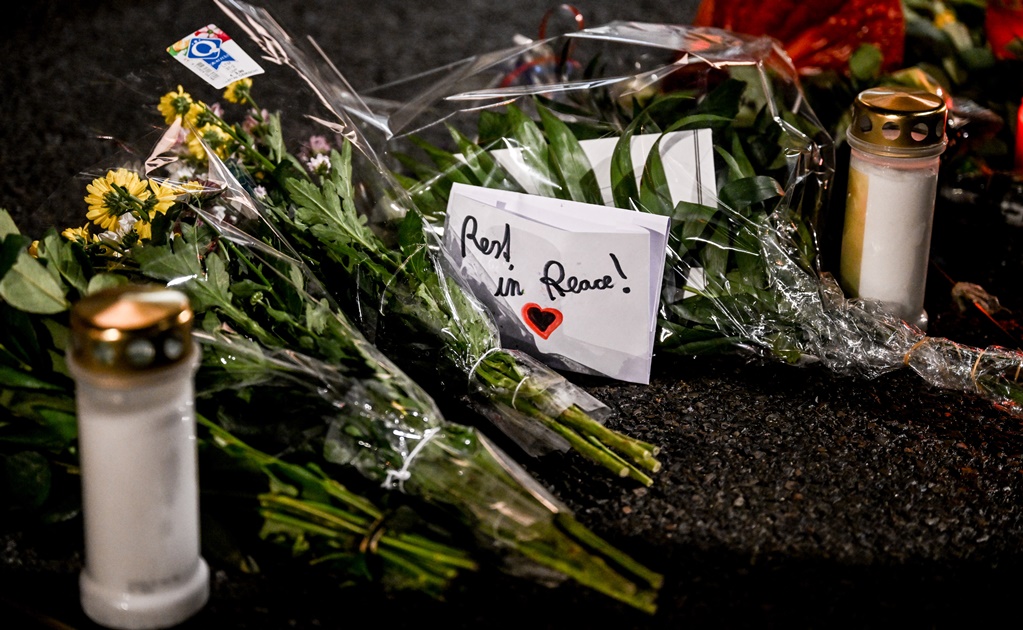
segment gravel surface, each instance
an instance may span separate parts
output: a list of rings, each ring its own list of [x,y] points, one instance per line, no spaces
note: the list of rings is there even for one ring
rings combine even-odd
[[[656,357],[652,384],[635,385],[572,377],[612,409],[609,426],[661,446],[662,469],[650,488],[602,477],[571,453],[531,459],[501,443],[591,529],[666,576],[657,614],[649,616],[568,583],[553,588],[488,569],[458,584],[442,603],[413,594],[390,595],[375,587],[340,587],[334,576],[270,560],[260,573],[243,573],[226,560],[210,558],[214,574],[211,601],[185,628],[321,628],[378,625],[391,628],[449,627],[752,628],[866,628],[899,624],[914,628],[981,626],[1016,617],[1023,548],[1023,435],[1020,420],[969,393],[937,389],[907,369],[870,379],[837,375],[817,365],[794,367],[739,354],[719,357]],[[78,223],[80,209],[59,205],[50,194],[110,152],[112,137],[131,140],[147,130],[152,113],[122,106],[118,90],[146,88],[123,78],[133,49],[165,46],[219,15],[212,2],[77,2],[30,4],[4,23],[0,51],[0,109],[5,115],[0,140],[0,201],[30,235],[68,216]],[[515,32],[533,36],[547,3],[525,2],[338,3],[322,1],[274,5],[274,13],[290,32],[312,34],[334,59],[344,59],[346,74],[358,89],[509,43]],[[981,284],[1010,310],[1000,315],[1013,339],[974,312],[957,310],[946,279],[933,270],[927,295],[932,334],[975,345],[1019,345],[1023,229],[999,223],[996,210],[941,205],[937,211],[932,259],[955,279]],[[77,575],[81,567],[81,522],[25,528],[3,523],[0,613],[6,627],[91,628],[78,606]],[[686,22],[696,3],[647,0],[630,3],[577,2],[591,25],[614,19]],[[455,400],[443,403],[450,419],[472,422]]]

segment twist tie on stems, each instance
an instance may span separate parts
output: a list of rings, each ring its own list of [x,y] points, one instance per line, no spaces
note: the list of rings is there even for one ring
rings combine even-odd
[[[466,380],[471,390],[472,379],[482,363],[490,354],[500,351],[502,349],[495,347],[489,349],[480,356],[473,365],[469,372],[469,378]]]
[[[515,407],[515,402],[519,391],[529,377],[530,376],[524,376],[519,382],[516,386],[512,396],[511,405],[514,410]]]
[[[387,518],[387,514],[381,514],[369,527],[359,546],[359,551],[364,554],[368,553],[373,555],[377,554],[378,545],[379,541],[387,531],[383,526]]]
[[[571,56],[575,43],[572,39],[568,38],[560,55],[554,53],[549,46],[542,47],[550,53],[540,55],[532,54],[524,56],[520,63],[503,77],[500,83],[500,87],[505,88],[519,83],[523,81],[530,82],[534,79],[533,73],[538,72],[545,74],[551,66],[559,76],[563,75],[566,64],[578,67],[578,63],[572,61]],[[547,31],[549,21],[560,13],[567,15],[570,26],[574,26],[577,31],[585,30],[585,23],[582,13],[575,7],[569,4],[562,4],[545,12],[538,29],[538,35],[540,43],[548,39]]]
[[[440,427],[434,427],[425,431],[422,438],[419,442],[405,458],[402,466],[400,470],[389,470],[382,485],[386,489],[391,489],[396,481],[399,490],[404,492],[403,481],[408,479],[412,476],[408,469],[414,459],[418,454],[434,436],[440,431]]]
[[[548,22],[555,12],[561,12],[569,14],[570,19],[579,31],[584,30],[585,26],[584,18],[581,12],[574,6],[566,3],[552,8],[545,12],[540,24],[538,33],[540,41],[547,38],[547,30]]]

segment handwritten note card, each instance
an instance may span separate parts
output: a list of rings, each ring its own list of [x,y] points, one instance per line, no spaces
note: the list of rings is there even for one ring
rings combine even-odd
[[[505,191],[455,184],[451,192],[444,231],[444,254],[465,283],[494,314],[501,331],[503,346],[527,351],[555,368],[602,375],[645,385],[649,380],[668,225],[667,217]]]

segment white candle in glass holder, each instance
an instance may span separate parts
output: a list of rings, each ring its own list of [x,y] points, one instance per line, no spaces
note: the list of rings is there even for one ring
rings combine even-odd
[[[924,306],[927,270],[940,158],[946,144],[945,125],[947,110],[941,97],[926,91],[907,88],[879,87],[860,93],[853,106],[853,118],[846,135],[851,149],[849,179],[838,278],[844,289],[853,297],[870,298],[884,303],[895,315],[923,329],[927,328],[927,315]]]
[[[105,627],[131,630],[166,628],[181,623],[205,606],[209,592],[209,569],[200,554],[197,457],[193,379],[199,352],[190,335],[192,313],[184,293],[157,287],[123,287],[86,296],[72,311],[72,347],[68,355],[68,367],[75,379],[85,536],[85,565],[79,579],[81,604],[88,617]]]

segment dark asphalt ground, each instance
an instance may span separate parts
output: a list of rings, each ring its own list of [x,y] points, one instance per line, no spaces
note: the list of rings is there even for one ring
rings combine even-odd
[[[661,446],[662,469],[649,489],[605,479],[570,454],[518,460],[578,515],[579,520],[667,577],[658,612],[650,617],[572,585],[551,588],[488,571],[459,585],[442,603],[411,594],[389,595],[373,587],[340,589],[330,577],[292,565],[268,565],[261,574],[246,574],[215,560],[211,601],[186,628],[450,627],[455,628],[872,628],[898,625],[909,628],[984,627],[1016,619],[1023,566],[1023,432],[1020,421],[972,394],[938,389],[906,369],[873,379],[840,376],[816,366],[790,367],[745,356],[656,359],[653,382],[646,386],[577,379],[612,409],[609,426]],[[51,223],[78,223],[81,209],[57,203],[50,194],[111,152],[117,140],[132,140],[147,131],[153,115],[142,107],[146,86],[124,77],[143,55],[160,55],[165,46],[220,15],[211,2],[28,2],[4,18],[0,43],[0,199],[27,233],[37,235]],[[276,4],[272,11],[291,32],[314,36],[357,88],[385,82],[484,50],[506,46],[516,32],[533,36],[548,3],[467,1],[354,3],[321,1]],[[77,576],[81,561],[80,521],[25,530],[4,523],[0,568],[0,625],[7,627],[91,628],[78,607]],[[932,258],[957,280],[979,283],[1014,313],[1022,312],[1023,229],[999,223],[996,208],[944,205],[937,210]],[[1018,343],[972,312],[956,311],[945,279],[932,270],[927,300],[934,335],[980,346]],[[694,3],[647,0],[629,3],[577,2],[590,25],[617,19],[686,22]]]

